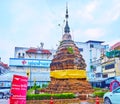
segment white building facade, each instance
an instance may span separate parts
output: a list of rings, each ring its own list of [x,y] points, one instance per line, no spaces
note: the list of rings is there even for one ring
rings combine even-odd
[[[75,42],[78,47],[79,47],[80,51],[80,52],[83,56],[83,58],[84,58],[87,65],[86,69],[87,73],[87,76],[89,81],[92,80],[96,79],[97,78],[102,78],[102,74],[101,59],[101,55],[107,51],[109,50],[109,45],[103,45],[104,42],[103,41],[99,41],[89,40],[90,41],[82,42]]]

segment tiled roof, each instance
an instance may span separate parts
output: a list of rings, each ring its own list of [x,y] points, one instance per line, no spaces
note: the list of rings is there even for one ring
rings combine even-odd
[[[9,68],[8,64],[6,64],[2,62],[0,62],[0,65],[5,68],[8,69]]]
[[[46,54],[50,54],[52,53],[48,50],[41,50],[43,54],[44,53]]]
[[[36,53],[37,51],[37,49],[29,49],[25,52],[28,53]]]
[[[37,53],[46,54],[50,54],[52,53],[48,50],[44,49],[33,48],[31,48],[27,50],[26,53]]]

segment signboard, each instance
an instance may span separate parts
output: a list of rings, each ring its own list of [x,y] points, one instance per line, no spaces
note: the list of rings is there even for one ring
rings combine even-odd
[[[10,104],[26,104],[26,96],[27,90],[28,78],[24,76],[16,75],[15,76],[14,74],[11,88],[11,92],[12,96],[10,98]]]
[[[49,68],[50,66],[51,60],[47,60],[33,59],[22,59],[10,58],[10,66],[23,66],[36,67],[44,67]]]
[[[118,87],[119,85],[120,87],[120,85],[119,81],[115,80],[111,82],[110,85],[110,91],[112,91]]]

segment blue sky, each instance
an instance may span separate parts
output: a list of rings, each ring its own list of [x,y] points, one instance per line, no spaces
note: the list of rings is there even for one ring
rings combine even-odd
[[[120,0],[66,0],[13,0],[0,0],[0,56],[3,62],[9,64],[9,58],[13,58],[14,56],[14,49],[16,46],[19,47],[36,47],[40,46],[40,42],[44,42],[44,48],[49,49],[53,48],[56,49],[58,44],[62,37],[62,30],[64,26],[65,12],[66,6],[66,2],[68,3],[69,15],[69,24],[72,36],[74,41],[87,42],[85,41],[92,40],[96,40],[105,41],[105,44],[110,44],[110,46],[114,44],[119,41],[120,41]],[[62,24],[59,27],[58,24]]]

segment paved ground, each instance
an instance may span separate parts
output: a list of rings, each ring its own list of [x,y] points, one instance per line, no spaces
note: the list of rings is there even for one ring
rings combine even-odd
[[[81,101],[81,103],[79,104],[91,104],[86,101]]]
[[[9,104],[9,100],[4,99],[0,99],[0,104]]]
[[[9,104],[9,98],[8,100],[4,99],[0,99],[0,104]],[[87,101],[81,101],[81,103],[80,104],[92,104],[87,102]],[[79,103],[69,103],[72,104],[77,104]]]

